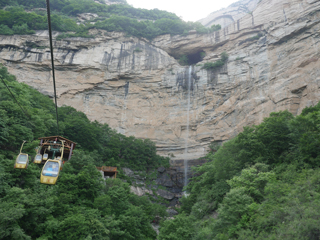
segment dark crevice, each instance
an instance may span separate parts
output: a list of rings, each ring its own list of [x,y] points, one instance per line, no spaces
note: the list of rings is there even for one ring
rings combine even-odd
[[[174,56],[179,62],[181,65],[186,66],[190,65],[194,65],[202,61],[205,56],[205,52],[202,50],[198,50],[198,51],[190,53],[183,55],[178,56]]]

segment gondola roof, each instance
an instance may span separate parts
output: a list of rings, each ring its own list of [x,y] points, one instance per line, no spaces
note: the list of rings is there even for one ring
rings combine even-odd
[[[73,143],[73,149],[75,149],[75,148],[77,144],[77,143],[74,142],[66,138],[59,136],[51,136],[47,137],[41,137],[37,139],[45,141],[45,140],[49,141],[47,140],[51,141],[49,140],[55,141],[55,139],[57,139],[64,140],[66,144],[67,145],[71,146]]]

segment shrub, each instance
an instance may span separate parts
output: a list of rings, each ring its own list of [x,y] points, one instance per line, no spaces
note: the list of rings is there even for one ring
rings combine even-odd
[[[221,29],[221,25],[219,24],[215,25],[212,25],[210,28],[211,33],[212,32],[219,31]]]
[[[6,25],[2,24],[0,26],[0,34],[3,35],[13,35],[14,33],[15,32]]]
[[[34,30],[30,30],[27,24],[25,23],[21,25],[14,25],[12,29],[13,30],[15,34],[22,34],[20,35],[27,34],[32,34],[36,32]]]
[[[189,60],[187,55],[182,55],[179,59],[178,61],[180,65],[184,66],[188,65]]]
[[[142,50],[138,47],[136,48],[135,48],[133,52],[142,52]]]
[[[220,59],[218,61],[214,62],[209,62],[205,63],[203,67],[202,68],[202,69],[211,70],[212,70],[222,67],[228,59],[228,54],[225,52],[224,51],[221,55]]]

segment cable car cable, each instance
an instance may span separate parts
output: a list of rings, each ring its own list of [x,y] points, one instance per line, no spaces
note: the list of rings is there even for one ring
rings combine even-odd
[[[15,97],[6,83],[5,84],[4,78],[3,80],[0,76],[0,78],[10,93],[11,95],[19,106],[24,114],[29,117],[30,120],[30,115],[26,113],[26,112],[19,103]]]
[[[48,27],[49,35],[50,47],[51,57],[52,71],[53,79],[54,93],[55,103],[56,111],[57,129],[57,135],[59,135],[59,129],[58,112],[57,102],[56,91],[55,76],[54,65],[53,52],[52,35],[51,21],[50,12],[50,4],[49,0],[46,0],[47,9]]]

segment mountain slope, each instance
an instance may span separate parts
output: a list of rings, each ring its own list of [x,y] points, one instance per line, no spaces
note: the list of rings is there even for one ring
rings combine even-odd
[[[287,109],[295,115],[300,113],[305,106],[314,106],[319,100],[319,42],[319,1],[295,1],[288,5],[286,1],[271,1],[261,1],[257,8],[234,24],[210,34],[199,34],[192,32],[184,36],[161,35],[152,41],[143,38],[129,37],[125,33],[112,32],[96,29],[89,29],[96,38],[70,38],[55,41],[54,50],[58,91],[58,103],[68,105],[86,113],[90,120],[97,120],[102,123],[108,123],[111,127],[128,136],[133,135],[139,138],[149,138],[156,142],[158,152],[166,156],[171,153],[178,159],[195,159],[206,154],[208,147],[212,141],[219,142],[227,140],[243,130],[243,126],[258,124],[272,112]],[[1,41],[0,61],[6,65],[19,81],[27,83],[45,94],[52,95],[52,85],[50,81],[50,75],[47,32],[38,30],[35,35],[23,36],[2,36]],[[214,69],[203,69],[204,64],[217,62],[224,51],[230,56],[224,66]],[[188,57],[194,66],[181,66],[178,59]],[[188,99],[188,81],[191,81],[190,92],[190,103]],[[189,122],[187,119],[189,108]],[[186,142],[188,149],[186,153]]]

